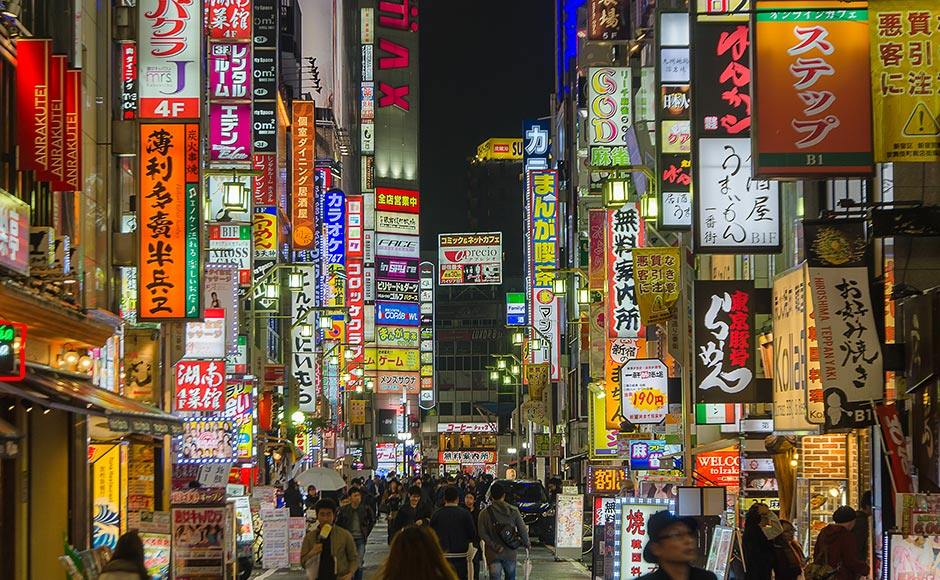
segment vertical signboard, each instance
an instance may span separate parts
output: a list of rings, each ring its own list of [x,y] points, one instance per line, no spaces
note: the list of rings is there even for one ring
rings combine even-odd
[[[773,406],[774,428],[782,431],[815,429],[815,425],[808,421],[806,396],[808,376],[807,365],[809,353],[809,339],[806,326],[807,292],[805,281],[805,266],[801,265],[777,277],[773,282],[772,295],[773,330]]]
[[[252,0],[207,0],[207,26],[210,40],[236,40],[247,41],[251,39],[252,11]]]
[[[419,299],[421,317],[419,346],[421,359],[419,405],[423,409],[429,409],[436,405],[436,393],[434,377],[435,343],[435,295],[434,280],[436,273],[436,269],[433,263],[425,261],[420,264]]]
[[[871,81],[868,58],[869,50],[867,2],[814,2],[810,10],[793,11],[791,2],[759,1],[756,6],[754,38],[755,82],[755,175],[765,177],[811,176],[869,174],[873,171],[871,136]]]
[[[120,55],[121,107],[120,118],[124,120],[131,120],[137,118],[138,102],[138,88],[137,84],[138,68],[138,54],[136,41],[120,41]]]
[[[529,248],[532,274],[530,299],[532,304],[531,313],[532,329],[545,347],[539,352],[532,352],[533,363],[551,362],[551,380],[560,380],[560,326],[559,301],[553,290],[554,272],[558,267],[558,176],[555,170],[535,170],[528,172],[529,201],[531,209],[531,221],[528,227],[531,244]]]
[[[688,230],[692,223],[692,158],[689,152],[680,150],[672,153],[664,152],[663,139],[671,132],[666,129],[686,129],[685,133],[689,135],[692,92],[690,87],[689,18],[687,12],[658,12],[658,18],[661,34],[656,34],[658,64],[656,72],[655,100],[656,128],[657,175],[659,196],[658,221],[660,228],[667,230]]]
[[[139,0],[137,7],[139,43],[139,105],[141,118],[199,118],[201,85],[200,75],[202,23],[202,6],[200,0],[184,2],[169,2],[165,0]]]
[[[754,282],[747,280],[727,281],[696,281],[694,290],[695,336],[696,353],[695,362],[695,403],[708,403],[758,402],[755,379],[754,342]]]
[[[298,392],[299,409],[304,412],[316,413],[319,394],[316,388],[315,381],[316,368],[315,355],[316,346],[315,333],[309,326],[314,324],[315,294],[316,283],[312,265],[295,265],[293,272],[300,275],[300,288],[291,292],[291,312],[294,320],[300,322],[291,328],[291,362],[290,369],[291,377],[297,386]]]
[[[138,320],[158,320],[196,318],[201,316],[200,283],[200,218],[198,175],[199,163],[199,129],[197,124],[140,124],[139,178],[140,185],[138,225],[139,253]]]
[[[629,3],[625,0],[588,0],[588,38],[593,41],[606,40],[624,40],[628,39],[630,18],[628,10]]]
[[[292,147],[291,167],[292,179],[291,192],[292,204],[291,208],[292,248],[295,252],[314,249],[315,210],[314,199],[314,172],[316,132],[314,103],[310,101],[294,101],[292,105],[291,139]]]
[[[630,67],[604,67],[602,68],[590,68],[588,72],[588,105],[587,109],[588,119],[588,143],[591,147],[591,165],[601,165],[600,158],[611,158],[615,147],[626,153],[627,131],[632,125],[633,99]]]
[[[870,52],[875,162],[935,162],[940,160],[940,94],[936,72],[936,43],[937,23],[940,18],[940,6],[932,0],[881,0],[872,3],[869,10]]]
[[[210,161],[250,161],[252,152],[252,112],[250,103],[211,102],[209,106],[210,144]]]
[[[347,361],[347,367],[360,368],[364,360],[364,306],[363,237],[363,199],[361,195],[351,195],[346,198],[346,242],[346,305],[348,309],[348,321],[346,327],[346,340],[348,348],[352,350],[352,356]],[[351,373],[346,390],[355,390],[361,385],[362,377]]]
[[[608,334],[611,338],[627,338],[640,336],[641,332],[640,314],[636,299],[633,273],[634,261],[632,249],[642,245],[645,231],[645,226],[640,214],[638,203],[626,203],[617,210],[609,210],[607,220],[608,225],[607,238],[607,299],[608,309],[606,322]]]
[[[20,170],[46,171],[49,161],[49,80],[52,51],[52,41],[48,39],[20,38],[17,42],[16,107],[18,112],[17,127],[17,143],[20,148],[18,166]]]

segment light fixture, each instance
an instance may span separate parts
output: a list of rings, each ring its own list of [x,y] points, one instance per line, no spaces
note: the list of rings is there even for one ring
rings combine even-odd
[[[332,328],[332,318],[325,316],[321,316],[319,325],[321,330],[328,330]]]
[[[264,292],[264,297],[268,299],[276,299],[278,296],[278,286],[274,284],[269,283],[265,285]]]
[[[365,381],[365,385],[367,390],[371,391],[373,388],[374,383],[373,382],[371,379],[369,379]]]
[[[500,376],[500,374],[497,370],[492,370],[490,373],[490,379],[494,381],[498,381]]]
[[[300,424],[304,423],[306,418],[304,413],[299,410],[293,412],[291,416],[291,420],[296,424]]]
[[[649,221],[655,221],[658,217],[658,200],[656,196],[648,194],[641,197],[641,206],[640,208],[643,219]]]
[[[87,371],[93,367],[93,361],[91,357],[87,355],[84,355],[79,358],[78,363],[78,368],[83,371]]]
[[[512,341],[513,345],[517,346],[521,346],[524,342],[524,334],[521,332],[514,332],[512,335]]]
[[[603,186],[603,195],[604,205],[608,207],[618,207],[623,205],[627,202],[628,194],[628,180],[608,179]]]
[[[522,444],[523,449],[528,449],[528,443],[527,441],[523,441]]]
[[[303,277],[301,273],[297,271],[291,271],[288,276],[288,286],[291,291],[298,291],[302,290],[303,282]]]
[[[313,329],[312,325],[305,323],[299,325],[298,330],[299,328],[299,333],[302,338],[311,338],[313,335]]]
[[[245,188],[244,183],[234,180],[232,181],[223,183],[223,207],[230,210],[241,211],[246,211]]]
[[[834,498],[838,497],[840,493],[839,489],[835,487],[833,487],[829,489],[829,495],[833,497]]]
[[[44,409],[43,410],[43,415],[44,415],[48,414],[51,410],[52,409],[46,408]]]
[[[591,303],[590,290],[587,288],[582,288],[578,290],[578,303],[581,305],[588,305]]]
[[[542,340],[539,338],[535,338],[530,341],[530,350],[535,351],[541,351],[542,349]]]
[[[9,0],[6,2],[6,6],[1,12],[0,10],[0,15],[13,19],[18,19],[21,11],[21,0]]]
[[[498,359],[497,362],[497,368],[501,370],[505,370],[507,367],[507,363],[505,359]]]
[[[70,350],[65,353],[64,357],[64,361],[68,366],[74,365],[78,362],[79,358],[78,353],[74,350]]]
[[[348,373],[343,373],[341,376],[341,380],[345,383],[350,381],[351,375]]]
[[[509,447],[508,449],[507,447],[507,453],[513,455],[517,454],[517,448],[513,447]]]
[[[520,372],[520,368],[518,364],[513,364],[510,369],[511,374],[515,376],[519,374]]]
[[[508,385],[512,384],[512,378],[508,375],[504,375],[502,381],[504,385]]]
[[[350,370],[350,373],[355,377],[361,377],[363,373],[363,369],[358,367]]]
[[[602,390],[599,390],[595,392],[597,400],[598,399],[603,399],[606,397],[606,393]]]
[[[567,286],[567,279],[562,275],[557,275],[553,282],[553,290],[556,295],[562,295],[566,294]]]

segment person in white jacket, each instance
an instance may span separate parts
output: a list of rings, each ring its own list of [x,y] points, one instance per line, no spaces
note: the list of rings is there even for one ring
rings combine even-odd
[[[150,580],[144,564],[144,548],[142,540],[136,531],[132,530],[122,535],[118,540],[109,562],[103,568],[98,580]]]

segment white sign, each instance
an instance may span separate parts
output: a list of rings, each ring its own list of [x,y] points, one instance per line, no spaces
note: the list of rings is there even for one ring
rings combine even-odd
[[[496,423],[438,423],[437,429],[439,433],[496,433]]]
[[[807,296],[805,280],[805,264],[777,277],[773,282],[772,295],[773,330],[773,414],[777,430],[808,430],[816,427],[807,420],[806,392],[808,385],[807,358],[809,354],[809,343],[806,330],[806,316]]]
[[[295,324],[291,330],[292,351],[290,369],[291,376],[298,385],[299,395],[299,410],[306,412],[316,412],[317,401],[316,384],[315,339],[316,331],[305,337],[303,333],[303,324]],[[294,266],[294,271],[301,274],[301,291],[291,292],[292,304],[292,315],[294,320],[302,320],[311,325],[316,324],[312,312],[315,308],[315,286],[312,265]]]
[[[487,233],[439,234],[439,285],[478,285],[502,283],[502,232]]]
[[[630,422],[636,424],[659,424],[664,420],[668,412],[668,373],[666,365],[658,359],[635,359],[625,362],[621,368],[620,375],[622,414]]]
[[[642,556],[644,547],[649,539],[647,528],[650,517],[657,512],[670,509],[671,505],[667,500],[648,499],[642,500],[636,500],[632,498],[618,498],[614,554],[614,566],[619,568],[619,578],[631,578],[652,572],[658,568],[656,564],[646,562]]]
[[[284,568],[289,566],[288,538],[289,522],[289,510],[285,508],[276,509],[266,508],[261,508],[260,515],[262,522],[262,534],[264,539],[262,551],[262,563],[265,568]]]
[[[410,236],[386,233],[376,233],[374,239],[374,249],[375,255],[379,256],[409,258],[420,258],[420,238],[417,236]]]
[[[396,233],[415,235],[419,235],[419,214],[402,213],[382,211],[377,211],[375,214],[375,230],[379,232]]]
[[[138,81],[140,117],[145,118],[180,119],[198,119],[200,115],[200,65],[203,61],[201,47],[202,9],[200,0],[185,2],[158,0],[139,0],[137,8],[139,43]]]
[[[584,497],[580,494],[570,495],[562,494],[557,496],[556,505],[555,540],[555,548],[574,548],[581,549],[583,528],[582,522]]]
[[[854,403],[866,403],[884,398],[883,385],[883,361],[880,343],[875,325],[869,288],[868,268],[809,268],[809,284],[812,289],[824,396],[826,426],[849,427],[858,422]]]
[[[691,193],[685,192],[664,192],[661,194],[662,200],[662,212],[661,219],[663,226],[674,227],[690,227],[692,224],[692,198]]]
[[[206,309],[204,315],[204,322],[185,322],[185,349],[183,358],[190,359],[223,359],[226,354],[226,328],[225,309]]]
[[[751,155],[751,140],[747,138],[711,138],[699,140],[698,157],[695,166],[700,173],[695,230],[697,247],[705,251],[737,253],[775,253],[781,244],[780,235],[779,191],[777,181],[752,180]]]
[[[231,264],[237,267],[239,274],[239,285],[244,286],[250,285],[252,275],[253,239],[250,225],[242,224],[209,224],[208,254],[208,264]]]
[[[632,94],[631,71],[629,67],[604,67],[602,68],[590,68],[588,76],[588,105],[587,109],[588,119],[588,141],[590,145],[627,146],[627,131],[632,125]]]

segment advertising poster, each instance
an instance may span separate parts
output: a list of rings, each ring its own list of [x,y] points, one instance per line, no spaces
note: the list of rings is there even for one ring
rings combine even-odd
[[[177,458],[177,463],[194,463],[233,462],[237,455],[236,435],[234,422],[229,419],[188,419],[183,422],[183,434],[179,443],[179,452]]]
[[[139,535],[143,543],[144,549],[144,565],[151,580],[164,580],[170,578],[171,550],[171,534],[162,534],[141,532]]]
[[[261,557],[263,568],[281,568],[290,566],[289,551],[289,540],[290,534],[289,519],[289,510],[285,508],[276,509],[272,507],[261,507],[260,514],[263,525],[263,531],[264,541]]]
[[[814,1],[810,10],[792,12],[792,3],[760,0],[756,4],[754,39],[755,83],[755,174],[762,177],[837,176],[873,173],[871,131],[871,78],[869,70],[869,28],[867,2]]]
[[[608,210],[607,253],[607,273],[608,287],[607,297],[608,309],[606,323],[608,334],[611,338],[634,338],[640,336],[642,328],[639,309],[636,301],[635,284],[633,273],[634,261],[632,249],[642,246],[645,234],[645,226],[637,203],[629,203],[616,210]]]
[[[144,321],[201,318],[201,313],[200,214],[198,175],[199,127],[194,124],[151,125],[140,124],[139,182],[141,203],[138,212],[139,263],[138,272],[138,319]]]
[[[887,560],[888,572],[887,576],[888,580],[928,580],[937,578],[938,562],[938,554],[940,554],[940,535],[911,535],[889,534],[889,556]]]
[[[576,549],[579,554],[582,548],[583,518],[583,510],[584,496],[580,494],[558,494],[556,504],[555,541],[555,549]]]
[[[92,548],[106,547],[113,550],[122,531],[122,519],[127,515],[122,513],[123,497],[126,490],[122,485],[122,445],[89,445],[89,452],[91,468],[93,510]]]
[[[240,302],[238,298],[239,274],[237,267],[231,264],[206,264],[204,274],[204,309],[222,309],[224,313],[226,354],[235,354],[237,350],[237,344],[239,317],[239,306]]]
[[[757,389],[755,381],[754,340],[754,310],[752,297],[754,290],[754,281],[736,280],[732,281],[696,281],[694,292],[695,319],[694,323],[696,356],[695,361],[695,402],[702,403],[757,402]]]
[[[693,480],[696,486],[717,486],[726,487],[730,493],[736,493],[740,487],[741,469],[740,453],[736,450],[722,450],[695,454],[695,470],[693,474]]]
[[[936,61],[931,58],[931,35],[936,34],[936,24],[940,14],[940,6],[932,0],[879,0],[869,6],[869,22],[874,146],[876,162],[935,162],[940,160],[940,94],[937,90]]]
[[[530,222],[527,226],[528,236],[528,256],[530,277],[528,283],[530,291],[531,325],[545,346],[541,351],[531,351],[530,362],[535,363],[551,362],[552,368],[552,381],[560,379],[560,303],[553,290],[554,271],[558,266],[558,176],[555,170],[538,170],[528,172],[528,187],[527,198]]]
[[[439,249],[440,285],[469,285],[502,284],[502,236],[501,232],[474,234],[440,234],[438,245]]]
[[[243,462],[252,462],[255,458],[254,435],[255,414],[253,402],[254,398],[254,387],[251,381],[231,381],[226,386],[225,408],[223,414],[227,418],[232,419],[236,433],[237,459]]]
[[[606,542],[605,533],[605,527],[613,527],[615,519],[617,498],[613,497],[593,497],[593,553],[593,565],[592,572],[594,580],[603,580],[609,577],[605,572],[605,559],[605,555],[612,556],[613,548],[613,542]]]
[[[805,280],[805,266],[801,265],[779,276],[773,281],[772,294],[773,332],[773,414],[775,428],[782,431],[815,429],[815,425],[807,420],[807,382],[809,378],[807,366],[810,347],[815,349],[815,340],[811,342],[806,329],[806,311],[808,295]]]
[[[674,306],[679,298],[679,289],[681,278],[681,266],[680,247],[670,248],[634,248],[632,252],[635,295],[642,325],[668,322],[674,315]]]
[[[174,119],[199,119],[200,92],[202,84],[200,76],[202,24],[202,2],[172,3],[161,0],[141,0],[137,3],[139,46],[138,80],[140,111],[141,118]]]
[[[209,577],[222,578],[224,574],[224,548],[226,543],[225,508],[221,507],[172,508],[173,564],[173,574],[175,578],[186,577]]]
[[[649,519],[653,514],[670,508],[669,500],[635,500],[631,498],[618,498],[615,520],[615,546],[614,565],[619,568],[619,578],[632,578],[652,572],[657,569],[657,565],[646,562],[642,556],[643,548],[649,540],[647,526]]]
[[[252,277],[251,273],[254,242],[252,235],[252,226],[248,224],[218,224],[209,224],[208,259],[209,264],[225,264],[234,266],[238,270],[239,285],[244,286],[250,286]]]
[[[734,528],[723,526],[716,526],[713,531],[713,535],[709,550],[705,569],[715,574],[719,580],[724,580],[727,576],[730,560],[731,553],[735,532]]]
[[[288,559],[291,566],[300,565],[301,559],[301,550],[304,536],[306,532],[306,517],[288,517]]]
[[[205,309],[203,322],[185,322],[185,338],[184,359],[223,359],[226,355],[226,328],[225,311],[221,309]]]
[[[620,378],[622,413],[626,420],[634,424],[660,424],[665,418],[668,411],[668,373],[666,365],[658,359],[633,359],[625,362],[620,370]]]
[[[876,330],[869,287],[868,268],[821,268],[809,267],[809,285],[812,289],[825,406],[825,423],[827,427],[844,428],[872,425],[874,419],[870,403],[884,398],[883,381],[871,378],[883,376],[883,360],[880,341]]]
[[[255,535],[250,505],[250,498],[247,496],[234,497],[233,502],[236,516],[237,536],[237,543],[242,544],[251,543],[254,539]]]

